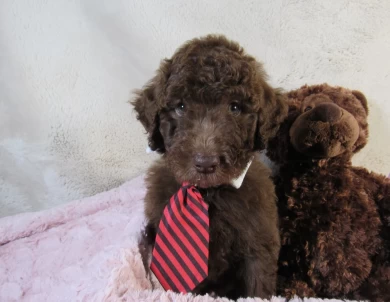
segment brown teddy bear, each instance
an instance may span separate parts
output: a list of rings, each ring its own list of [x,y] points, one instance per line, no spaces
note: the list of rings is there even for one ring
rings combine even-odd
[[[279,165],[279,172],[275,179],[278,194],[282,245],[279,263],[279,294],[289,297],[295,296],[358,299],[368,299],[372,301],[390,301],[390,181],[384,176],[369,172],[363,168],[352,167],[351,157],[366,145],[368,134],[368,126],[367,122],[368,108],[365,96],[360,92],[324,85],[306,86],[287,94],[289,101],[289,115],[281,127],[278,134],[269,144],[267,153],[268,157]]]

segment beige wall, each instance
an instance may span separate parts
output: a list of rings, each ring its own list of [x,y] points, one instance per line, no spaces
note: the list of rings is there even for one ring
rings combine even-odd
[[[131,90],[140,86],[151,77],[161,58],[171,55],[175,48],[187,39],[209,33],[222,33],[240,42],[252,54],[264,62],[272,83],[290,89],[301,85],[325,82],[362,90],[369,98],[371,113],[371,137],[369,145],[356,158],[355,163],[386,174],[390,173],[390,150],[389,146],[390,104],[388,89],[390,82],[390,1],[367,0],[355,1],[279,1],[175,1],[128,0],[38,1],[19,0],[0,2],[0,216],[51,207],[73,199],[93,194],[116,186],[145,170],[153,156],[145,154],[146,141],[143,130],[135,120],[127,101]]]

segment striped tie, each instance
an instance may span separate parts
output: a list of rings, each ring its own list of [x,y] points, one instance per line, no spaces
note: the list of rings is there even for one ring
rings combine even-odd
[[[152,255],[152,259],[150,267],[153,272],[165,290],[186,293],[192,290],[207,277],[208,273],[209,239],[209,225],[208,206],[203,200],[202,196],[194,186],[184,183],[177,193],[172,196],[168,204],[165,208],[160,222]]]

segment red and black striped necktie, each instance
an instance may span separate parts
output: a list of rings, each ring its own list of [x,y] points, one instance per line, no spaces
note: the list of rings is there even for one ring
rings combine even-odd
[[[192,290],[207,277],[208,273],[209,243],[209,223],[208,206],[204,201],[200,193],[194,186],[184,183],[177,193],[172,196],[168,204],[165,208],[160,222],[152,255],[152,259],[150,267],[153,272],[165,290],[186,293]]]

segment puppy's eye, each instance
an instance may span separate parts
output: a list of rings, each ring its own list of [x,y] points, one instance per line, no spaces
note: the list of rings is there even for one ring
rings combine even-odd
[[[176,106],[175,111],[178,116],[183,116],[185,112],[186,108],[186,107],[184,103],[180,103]]]
[[[231,106],[229,108],[231,113],[235,115],[239,115],[241,112],[241,108],[240,104],[239,104],[235,102],[229,105]]]
[[[304,110],[304,112],[306,112],[312,110],[312,107],[311,106],[307,106]]]

